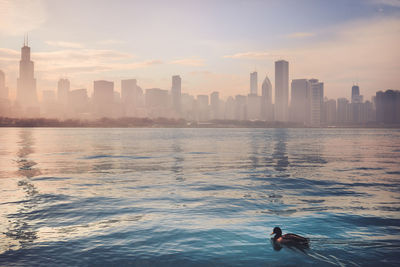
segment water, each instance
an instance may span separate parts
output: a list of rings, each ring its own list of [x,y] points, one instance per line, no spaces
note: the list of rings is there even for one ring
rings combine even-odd
[[[0,266],[27,266],[49,265],[54,266],[153,266],[205,265],[220,266],[228,265],[267,266],[348,266],[399,265],[400,258],[400,130],[376,129],[99,129],[1,128],[0,133]],[[284,232],[293,232],[311,238],[311,248],[304,251],[284,247],[281,251],[274,251],[269,235],[274,226],[280,226]]]

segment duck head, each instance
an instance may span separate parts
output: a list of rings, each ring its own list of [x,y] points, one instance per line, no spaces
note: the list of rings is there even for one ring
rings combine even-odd
[[[272,231],[271,235],[275,234],[274,239],[275,240],[276,240],[280,237],[282,236],[282,231],[279,227],[275,227],[273,230],[273,233]]]

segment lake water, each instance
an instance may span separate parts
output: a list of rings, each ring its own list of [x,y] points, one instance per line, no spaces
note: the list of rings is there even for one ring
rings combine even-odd
[[[400,266],[400,130],[391,129],[184,129],[0,128],[0,266],[99,266],[197,266],[237,266],[375,266]],[[291,232],[310,237],[311,248],[303,251],[286,247],[278,251],[273,249],[269,234],[274,226],[280,226],[284,233]]]

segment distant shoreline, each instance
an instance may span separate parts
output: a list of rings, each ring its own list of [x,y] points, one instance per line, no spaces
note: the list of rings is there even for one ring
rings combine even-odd
[[[156,119],[127,117],[119,118],[103,118],[95,120],[89,120],[69,119],[63,120],[44,118],[16,118],[0,117],[0,127],[29,127],[52,128],[311,128],[382,128],[387,128],[396,129],[400,128],[400,125],[394,124],[372,124],[374,123],[360,125],[350,124],[324,125],[317,127],[312,127],[290,122],[276,122],[254,121],[242,120],[244,121],[232,120],[214,120],[203,122],[185,121],[187,120],[179,119],[157,118]]]

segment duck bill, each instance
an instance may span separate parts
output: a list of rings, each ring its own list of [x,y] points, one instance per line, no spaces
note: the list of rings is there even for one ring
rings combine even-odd
[[[269,235],[273,235],[275,233],[273,232]]]

